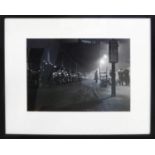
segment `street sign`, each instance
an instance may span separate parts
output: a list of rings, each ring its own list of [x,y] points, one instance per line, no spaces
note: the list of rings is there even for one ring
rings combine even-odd
[[[109,41],[109,62],[113,63],[117,63],[118,61],[118,44],[117,40],[116,40],[113,39]]]

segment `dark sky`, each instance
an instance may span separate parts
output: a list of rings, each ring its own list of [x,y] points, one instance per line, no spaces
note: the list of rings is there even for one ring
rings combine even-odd
[[[29,49],[35,49],[35,53],[34,55],[35,57],[39,56],[36,49],[40,49],[38,48],[44,49],[44,57],[48,52],[50,56],[50,61],[54,64],[63,64],[68,67],[74,68],[76,64],[78,66],[78,70],[82,72],[90,72],[95,69],[98,68],[99,61],[104,54],[109,54],[109,45],[108,43],[109,39],[28,39],[27,42],[28,52],[32,51]],[[130,63],[130,40],[128,39],[117,39],[119,44],[119,50],[118,48],[119,56],[119,63],[117,64],[117,68],[128,68]]]

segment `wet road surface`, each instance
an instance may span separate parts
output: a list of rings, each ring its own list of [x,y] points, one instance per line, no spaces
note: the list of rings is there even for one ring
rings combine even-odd
[[[85,79],[80,82],[76,82],[71,84],[67,84],[62,86],[55,86],[38,88],[35,98],[34,99],[34,96],[32,101],[30,96],[33,96],[33,89],[29,90],[29,106],[33,107],[34,108],[29,108],[29,110],[42,111],[129,111],[130,109],[130,87],[128,86],[116,86],[116,93],[117,93],[116,97],[111,97],[111,86],[106,87],[108,88],[102,87],[101,88],[100,83],[95,83],[95,81],[91,79]]]

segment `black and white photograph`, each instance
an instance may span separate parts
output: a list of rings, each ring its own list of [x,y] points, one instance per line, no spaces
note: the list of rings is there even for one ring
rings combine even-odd
[[[151,22],[150,18],[111,18],[83,17],[65,18],[60,16],[53,18],[5,18],[5,60],[5,130],[6,134],[41,135],[78,135],[101,135],[105,136],[112,135],[131,135],[150,134],[150,126],[151,102],[150,97],[151,91],[151,72],[150,68],[151,48],[151,42],[150,38],[151,32]]]
[[[35,39],[27,38],[27,77],[28,111],[130,111],[130,39],[126,38],[98,38],[62,39]]]

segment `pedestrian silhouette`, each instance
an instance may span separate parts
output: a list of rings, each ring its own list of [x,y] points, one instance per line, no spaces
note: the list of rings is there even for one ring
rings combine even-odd
[[[98,82],[98,71],[96,69],[94,78],[95,80],[97,84]]]

